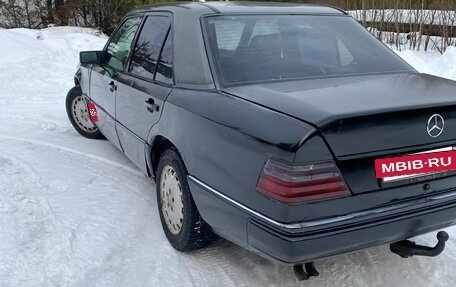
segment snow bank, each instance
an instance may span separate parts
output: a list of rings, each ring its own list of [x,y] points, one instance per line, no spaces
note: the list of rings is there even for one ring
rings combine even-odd
[[[420,72],[435,75],[446,78],[451,79],[456,81],[456,47],[450,46],[443,55],[436,53],[429,53],[417,51],[412,51],[408,50],[402,51],[397,51],[395,52],[411,65]]]
[[[88,49],[101,49],[106,41],[107,37],[99,34],[96,30],[73,27],[56,27],[39,30],[21,29],[2,29],[0,33],[0,64],[15,63],[19,63],[25,61],[38,55],[52,54],[57,50],[66,50],[71,53],[76,51]]]
[[[435,60],[431,62],[431,68],[434,72],[434,74],[438,75],[455,80],[456,80],[456,47],[451,46],[447,48],[446,52]]]

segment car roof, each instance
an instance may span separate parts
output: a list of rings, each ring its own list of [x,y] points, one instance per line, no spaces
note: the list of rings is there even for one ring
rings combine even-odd
[[[196,89],[214,89],[215,85],[210,68],[200,22],[201,17],[222,14],[301,14],[324,15],[332,15],[347,16],[343,11],[331,7],[315,5],[308,5],[285,3],[261,2],[172,2],[172,3],[149,5],[134,10],[128,13],[126,17],[151,13],[158,13],[165,12],[173,14],[173,26],[172,30],[173,44],[173,65],[175,85],[177,87]]]
[[[147,5],[132,11],[131,13],[161,11],[175,11],[177,7],[185,7],[188,12],[194,11],[197,15],[205,7],[208,13],[287,13],[318,14],[346,14],[346,12],[341,9],[334,7],[322,5],[278,2],[248,2],[238,1],[234,2],[224,1],[212,1],[208,2],[203,1],[199,2],[175,2],[160,4]]]
[[[255,12],[261,13],[288,12],[296,13],[315,14],[341,14],[344,12],[341,10],[333,7],[320,5],[308,4],[291,3],[277,2],[234,2],[220,1],[218,2],[200,2],[215,10],[219,13],[232,13]]]

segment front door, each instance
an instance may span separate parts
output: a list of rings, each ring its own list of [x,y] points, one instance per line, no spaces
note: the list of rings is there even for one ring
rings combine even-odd
[[[146,160],[145,153],[148,134],[151,129],[159,120],[165,99],[172,89],[173,81],[171,62],[172,56],[171,17],[165,13],[155,13],[147,16],[145,20],[133,52],[128,70],[124,73],[119,74],[118,81],[118,89],[116,99],[116,109],[117,131],[122,148],[127,156],[144,171],[146,171]]]
[[[93,66],[91,73],[90,90],[89,94],[92,101],[96,104],[98,115],[98,122],[95,123],[105,137],[118,147],[120,146],[115,127],[115,98],[117,91],[119,72],[123,70],[126,64],[132,49],[132,44],[137,31],[139,30],[139,26],[141,21],[141,17],[133,17],[125,20],[116,32],[111,38],[105,49],[104,57],[102,60],[102,64]]]

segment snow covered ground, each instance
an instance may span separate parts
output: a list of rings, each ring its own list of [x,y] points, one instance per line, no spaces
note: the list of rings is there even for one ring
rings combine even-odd
[[[290,268],[272,263],[221,239],[205,250],[184,254],[174,251],[166,240],[161,228],[156,205],[154,183],[141,173],[117,150],[108,142],[84,139],[75,132],[67,119],[64,107],[65,95],[72,86],[79,50],[101,49],[107,38],[96,36],[94,31],[77,28],[50,28],[39,32],[24,29],[0,30],[0,286],[271,286],[456,286],[456,242],[456,228],[446,229],[452,237],[444,254],[437,258],[414,258],[406,260],[390,253],[387,246],[381,246],[316,262],[322,276],[310,281],[297,282]],[[404,51],[399,54],[421,71],[456,79],[456,47],[441,56]],[[420,243],[435,244],[435,236],[431,234],[415,239]]]

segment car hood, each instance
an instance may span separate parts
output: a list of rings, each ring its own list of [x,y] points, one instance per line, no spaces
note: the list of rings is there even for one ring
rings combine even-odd
[[[318,128],[325,138],[336,156],[346,156],[413,146],[418,146],[448,141],[456,139],[456,82],[425,74],[409,73],[405,74],[397,74],[345,77],[274,83],[259,84],[225,88],[225,92],[302,120]],[[430,137],[427,131],[428,118],[437,113],[441,114],[445,121],[445,131],[438,137]]]

